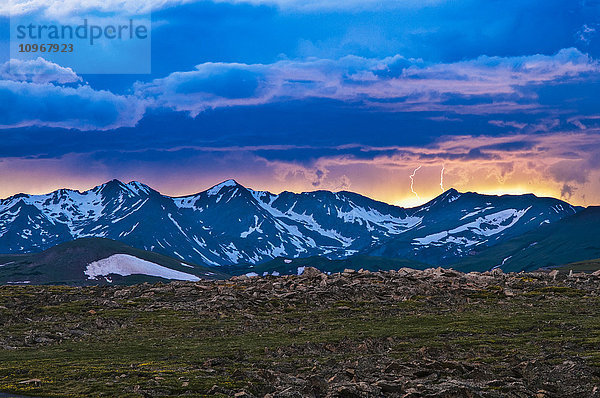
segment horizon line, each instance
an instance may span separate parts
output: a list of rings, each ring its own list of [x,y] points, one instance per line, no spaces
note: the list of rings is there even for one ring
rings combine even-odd
[[[41,196],[48,195],[63,190],[75,192],[81,194],[106,185],[114,181],[126,186],[133,183],[142,185],[158,193],[163,196],[175,199],[189,197],[199,195],[227,182],[231,181],[243,188],[255,192],[263,192],[275,195],[280,195],[286,192],[297,194],[320,192],[340,193],[345,192],[354,194],[379,202],[384,203],[388,205],[405,209],[411,209],[423,206],[449,192],[454,191],[460,194],[473,194],[498,197],[507,196],[533,196],[539,198],[546,198],[558,200],[574,207],[580,207],[585,208],[599,206],[594,204],[585,206],[572,204],[567,200],[551,196],[539,196],[533,192],[517,193],[493,193],[482,191],[461,191],[453,187],[448,188],[436,196],[425,200],[421,203],[414,206],[404,206],[382,200],[375,199],[368,195],[354,191],[346,190],[336,190],[320,189],[305,191],[281,190],[278,194],[270,191],[251,188],[239,183],[235,178],[228,178],[203,190],[197,191],[193,193],[181,195],[169,195],[162,192],[145,183],[135,179],[125,182],[117,178],[113,178],[103,183],[95,185],[87,189],[79,190],[81,189],[63,187],[52,190],[48,192],[36,194],[32,193],[20,192],[0,199],[0,201],[4,201],[21,196]]]

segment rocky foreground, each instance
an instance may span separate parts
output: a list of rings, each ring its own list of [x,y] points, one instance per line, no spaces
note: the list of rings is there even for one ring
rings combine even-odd
[[[465,274],[439,269],[377,273],[349,271],[329,276],[309,268],[300,276],[237,278],[225,281],[74,288],[55,286],[0,286],[0,391],[32,396],[116,396],[361,397],[600,397],[600,276],[592,274],[541,273],[505,274],[501,272]]]

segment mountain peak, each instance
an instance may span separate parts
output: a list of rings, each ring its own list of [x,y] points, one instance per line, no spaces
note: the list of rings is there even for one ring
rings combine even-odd
[[[152,189],[148,186],[142,183],[136,181],[132,181],[125,183],[117,179],[113,179],[103,184],[93,188],[93,191],[101,191],[107,193],[116,193],[123,192],[130,196],[137,196],[149,193]]]
[[[112,180],[106,182],[93,188],[95,190],[113,189],[117,189],[124,186],[126,184],[123,184],[120,180],[116,179],[112,179]]]
[[[415,208],[419,211],[426,211],[433,206],[438,206],[442,205],[447,202],[450,203],[457,199],[463,194],[454,188],[450,188],[436,197],[432,199],[424,204]]]
[[[450,188],[443,193],[435,199],[439,199],[442,201],[452,202],[457,199],[462,195],[459,191],[453,188]]]
[[[236,180],[232,179],[228,179],[217,185],[224,186],[240,186],[240,185]]]
[[[143,183],[136,181],[131,181],[126,184],[126,185],[130,190],[137,194],[143,193],[148,194],[152,189],[147,185]]]
[[[210,196],[218,194],[223,188],[232,187],[237,187],[244,188],[238,182],[233,179],[229,179],[227,180],[222,182],[212,187],[205,192]]]
[[[445,191],[442,195],[448,195],[459,194],[460,192],[454,188],[449,188],[449,189]]]

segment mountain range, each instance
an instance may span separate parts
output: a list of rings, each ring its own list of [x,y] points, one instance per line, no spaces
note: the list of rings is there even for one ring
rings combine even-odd
[[[320,257],[330,260],[342,260],[364,256],[375,258],[404,259],[410,262],[435,266],[461,266],[488,269],[503,261],[515,268],[519,268],[518,256],[507,260],[504,253],[515,241],[532,243],[540,240],[538,234],[556,229],[560,222],[591,211],[553,198],[542,198],[531,195],[485,195],[471,192],[463,193],[451,189],[425,204],[412,208],[394,206],[351,192],[318,191],[301,193],[284,192],[276,194],[246,188],[231,179],[197,194],[181,197],[169,197],[139,182],[124,183],[113,180],[86,191],[62,189],[43,195],[18,194],[0,201],[0,253],[36,253],[79,238],[94,237],[115,240],[139,249],[154,252],[206,267],[251,268],[278,258],[299,258]],[[477,258],[485,258],[487,262],[477,262]]]

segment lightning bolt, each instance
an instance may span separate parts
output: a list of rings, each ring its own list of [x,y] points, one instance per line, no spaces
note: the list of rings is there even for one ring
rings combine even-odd
[[[413,193],[414,193],[417,199],[420,200],[419,196],[418,195],[414,190],[413,188],[414,180],[416,173],[422,166],[421,165],[417,167],[409,177],[411,181],[410,188],[412,192]]]
[[[443,165],[442,168],[440,176],[440,187],[442,191],[443,193],[444,191],[444,185],[443,187],[444,177],[445,165]]]

